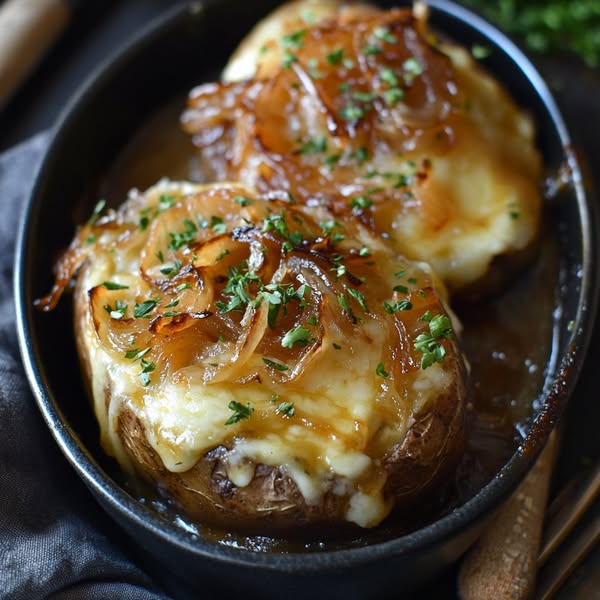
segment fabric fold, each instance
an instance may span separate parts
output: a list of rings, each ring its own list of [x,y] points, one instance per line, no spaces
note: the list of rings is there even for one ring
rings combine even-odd
[[[129,554],[129,541],[98,505],[60,452],[44,423],[28,384],[19,356],[12,282],[15,241],[20,217],[36,170],[49,137],[43,132],[0,156],[0,310],[0,421],[2,428],[0,439],[0,597],[13,600],[38,598],[83,599],[107,598],[157,600],[167,598]]]

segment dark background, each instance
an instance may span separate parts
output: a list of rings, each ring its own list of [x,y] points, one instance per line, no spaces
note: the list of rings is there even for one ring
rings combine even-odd
[[[170,7],[182,2],[170,0],[78,0],[67,28],[25,83],[0,113],[0,152],[42,130],[51,127],[70,97],[100,63],[121,47],[131,35]]]

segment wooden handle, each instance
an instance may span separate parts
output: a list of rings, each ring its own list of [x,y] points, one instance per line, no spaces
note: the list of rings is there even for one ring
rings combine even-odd
[[[63,30],[69,18],[69,8],[64,0],[6,0],[0,7],[0,109],[4,106],[18,87],[37,64],[47,49]]]
[[[458,578],[458,592],[462,600],[523,600],[531,597],[535,589],[537,564],[549,487],[556,455],[558,434],[553,431],[545,448],[533,467],[519,487],[500,510],[490,525],[463,559]]]

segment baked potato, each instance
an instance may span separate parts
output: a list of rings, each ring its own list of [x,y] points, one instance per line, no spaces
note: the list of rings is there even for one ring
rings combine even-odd
[[[204,524],[264,534],[301,531],[312,525],[375,527],[394,511],[428,498],[450,478],[463,452],[467,379],[465,362],[458,346],[459,325],[446,307],[444,289],[427,264],[405,260],[358,219],[338,221],[325,206],[295,204],[286,193],[263,195],[245,185],[230,183],[195,185],[164,180],[144,193],[134,191],[120,208],[98,215],[83,226],[57,266],[56,286],[38,305],[51,310],[75,274],[74,320],[79,352],[99,423],[103,448],[128,471],[142,476],[174,500],[188,516]]]
[[[414,9],[383,11],[369,5],[305,0],[284,5],[259,24],[241,44],[223,72],[223,82],[200,85],[190,92],[188,108],[182,115],[182,128],[191,135],[207,173],[217,180],[237,180],[256,187],[260,192],[285,189],[300,203],[325,204],[337,219],[357,218],[377,235],[385,236],[398,254],[430,264],[455,297],[476,298],[503,285],[536,252],[541,220],[541,158],[535,147],[535,131],[530,117],[519,109],[500,84],[482,70],[466,49],[436,38],[428,28],[426,9],[418,3]]]

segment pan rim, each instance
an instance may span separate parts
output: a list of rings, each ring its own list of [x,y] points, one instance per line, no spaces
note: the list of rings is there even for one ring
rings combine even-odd
[[[100,466],[65,420],[59,404],[46,384],[35,343],[27,276],[30,258],[28,249],[37,212],[44,197],[44,188],[64,135],[68,135],[69,124],[96,89],[109,81],[114,70],[118,70],[129,54],[139,52],[167,27],[197,10],[200,3],[196,2],[170,10],[106,60],[91,76],[63,112],[52,131],[47,152],[35,176],[35,184],[27,201],[19,226],[14,265],[14,289],[19,347],[26,374],[39,408],[58,445],[78,474],[102,501],[127,519],[161,539],[196,555],[247,566],[301,572],[356,565],[395,555],[414,553],[457,534],[466,524],[483,518],[502,501],[525,475],[544,445],[575,386],[590,339],[598,301],[597,278],[594,268],[598,255],[597,241],[598,219],[584,185],[579,159],[570,150],[571,140],[564,121],[549,89],[534,65],[512,41],[492,25],[471,11],[448,0],[430,0],[428,4],[438,16],[459,20],[476,30],[509,55],[537,92],[555,127],[566,154],[571,172],[581,226],[583,263],[577,311],[565,354],[556,369],[557,373],[566,373],[564,378],[555,377],[541,410],[534,420],[525,440],[501,469],[476,495],[461,506],[427,526],[400,537],[359,548],[284,554],[258,553],[230,547],[200,539],[168,522],[129,496]]]

